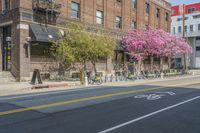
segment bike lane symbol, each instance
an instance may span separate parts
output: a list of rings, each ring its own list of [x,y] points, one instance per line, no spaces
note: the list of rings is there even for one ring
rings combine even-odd
[[[156,100],[160,99],[165,96],[168,95],[172,96],[177,94],[173,93],[175,92],[156,92],[152,94],[151,94],[137,95],[133,97],[138,99],[141,98],[146,98],[148,100]]]

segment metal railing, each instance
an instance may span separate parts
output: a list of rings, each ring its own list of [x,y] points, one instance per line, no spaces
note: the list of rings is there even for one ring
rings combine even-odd
[[[52,10],[58,13],[60,13],[60,8],[61,10],[62,5],[52,1],[46,0],[33,0],[33,9],[38,9],[38,8],[42,9],[47,10],[47,11]]]

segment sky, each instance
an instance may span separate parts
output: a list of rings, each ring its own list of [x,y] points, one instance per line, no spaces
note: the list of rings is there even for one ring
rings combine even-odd
[[[192,4],[190,3],[200,2],[200,0],[167,0],[172,3],[172,5],[186,4]]]

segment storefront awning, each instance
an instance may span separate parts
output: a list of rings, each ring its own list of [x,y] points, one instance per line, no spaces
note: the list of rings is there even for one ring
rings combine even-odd
[[[30,24],[30,31],[31,37],[33,42],[53,42],[59,39],[59,30],[55,28],[44,26],[39,25],[35,24]]]

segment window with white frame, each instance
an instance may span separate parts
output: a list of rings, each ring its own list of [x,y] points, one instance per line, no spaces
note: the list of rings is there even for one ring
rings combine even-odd
[[[200,31],[200,24],[198,24],[198,31]]]
[[[185,26],[184,27],[185,32],[188,32],[188,28],[189,27]]]
[[[192,25],[190,25],[190,32],[193,32],[194,30],[194,26]]]
[[[192,13],[196,11],[196,9],[194,8],[189,8],[188,11],[188,13]]]
[[[182,31],[182,27],[180,26],[178,26],[178,33],[181,33]]]
[[[103,22],[103,11],[101,11],[97,10],[96,13],[96,22],[97,24],[101,24],[102,26]]]
[[[173,34],[176,34],[176,27],[173,27]]]

